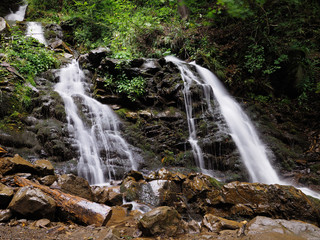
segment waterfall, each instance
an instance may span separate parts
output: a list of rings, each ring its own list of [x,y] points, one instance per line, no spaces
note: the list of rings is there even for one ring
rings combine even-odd
[[[197,84],[203,87],[206,100],[209,104],[210,92],[207,87],[209,86],[213,92],[214,97],[219,106],[219,110],[226,122],[231,136],[240,152],[241,158],[248,171],[252,182],[259,182],[269,184],[278,184],[289,185],[280,179],[269,161],[266,148],[259,138],[256,130],[253,124],[249,118],[241,108],[239,104],[231,97],[217,77],[207,69],[200,66],[194,63],[191,63],[196,69],[200,77],[191,72],[190,65],[174,57],[170,56],[165,59],[172,62],[177,65],[181,73],[182,78],[187,86],[187,92],[189,89],[190,81],[193,81]],[[297,188],[307,194],[320,199],[320,194],[313,191],[307,188]],[[187,108],[193,108],[190,104],[192,100],[187,100],[185,104],[189,104],[186,108],[188,119],[188,111],[193,112]],[[189,126],[190,135],[190,139],[192,134],[196,137],[196,129],[192,129],[191,133]],[[214,113],[210,106],[208,106],[209,112]],[[203,162],[199,167],[204,166]]]
[[[31,37],[36,39],[41,43],[47,46],[47,43],[45,38],[43,32],[42,24],[39,22],[28,22],[27,25],[27,30],[26,35],[27,37]]]
[[[132,169],[137,170],[137,164],[134,160],[133,155],[126,141],[120,136],[119,127],[120,122],[116,115],[109,106],[102,104],[89,96],[88,95],[89,84],[85,82],[84,72],[80,69],[77,61],[73,60],[73,62],[59,72],[60,82],[56,84],[55,89],[63,99],[68,123],[68,129],[75,142],[75,147],[79,150],[78,172],[79,176],[86,178],[90,184],[102,184],[109,180],[115,179],[116,171],[122,168],[126,171]]]
[[[6,20],[15,21],[23,21],[24,19],[26,10],[28,5],[26,3],[25,5],[21,5],[18,10],[19,11],[14,12],[10,11],[12,12],[6,16],[5,17]]]
[[[200,168],[201,172],[205,172],[205,170],[202,150],[201,149],[198,143],[196,129],[195,124],[195,120],[193,115],[192,100],[190,88],[193,81],[197,81],[197,78],[193,73],[190,68],[185,67],[185,63],[177,59],[169,56],[166,59],[175,63],[178,67],[181,73],[181,76],[184,82],[184,88],[183,90],[185,106],[189,133],[189,138],[188,140],[191,146],[193,155],[197,166]],[[200,84],[200,82],[196,83]]]

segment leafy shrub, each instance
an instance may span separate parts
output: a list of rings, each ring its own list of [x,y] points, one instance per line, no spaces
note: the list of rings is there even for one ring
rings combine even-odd
[[[117,93],[121,93],[126,95],[132,102],[136,101],[138,97],[142,97],[145,92],[145,80],[144,78],[140,76],[131,78],[130,80],[124,73],[121,74],[116,76],[110,75],[109,74],[105,76],[105,87],[110,90],[112,91],[114,89]]]

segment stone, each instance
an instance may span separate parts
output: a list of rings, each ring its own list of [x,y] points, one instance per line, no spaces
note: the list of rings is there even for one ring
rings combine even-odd
[[[0,210],[0,222],[6,222],[10,220],[12,216],[12,213],[10,209],[3,209],[5,210]]]
[[[34,166],[37,170],[40,175],[43,176],[50,175],[54,175],[54,168],[50,161],[43,159],[39,160],[38,160],[34,162]]]
[[[48,225],[52,222],[48,219],[44,219],[46,218],[42,219],[41,219],[37,221],[36,221],[35,225],[36,227],[45,228],[48,226],[50,226]]]
[[[0,208],[3,209],[7,207],[11,200],[14,194],[14,192],[12,188],[8,187],[1,183],[0,184]]]
[[[129,176],[134,178],[136,182],[137,181],[145,179],[144,178],[141,172],[136,171],[132,170],[131,170],[128,172],[126,177],[127,177]]]
[[[6,20],[2,17],[0,17],[0,32],[4,31],[6,29],[7,25]]]
[[[184,195],[189,201],[194,198],[195,198],[204,192],[211,191],[211,185],[209,181],[207,176],[198,174],[190,174],[187,179],[183,182],[182,187],[182,191]]]
[[[196,220],[191,220],[191,221],[185,224],[185,229],[183,230],[187,233],[192,234],[196,233],[200,233],[200,227],[198,223],[199,222],[194,221]]]
[[[72,174],[62,174],[58,179],[58,184],[63,192],[82,197],[90,201],[93,201],[93,194],[90,186],[88,182],[88,181],[83,178],[76,176]]]
[[[110,55],[111,51],[109,48],[100,47],[96,49],[90,51],[88,55],[88,59],[93,67],[97,67],[99,66],[102,59],[104,58],[108,55]]]
[[[163,206],[154,209],[149,212],[144,214],[140,220],[138,226],[139,228],[145,236],[155,236],[160,235],[173,236],[178,232],[181,227],[182,224],[181,217],[177,211],[173,208],[167,206]]]
[[[10,157],[0,158],[0,173],[3,175],[7,175],[17,173],[36,173],[36,170],[32,164],[18,155],[17,153],[14,157]]]
[[[54,200],[49,196],[44,193],[40,190],[36,188],[30,187],[21,187],[16,193],[10,203],[8,208],[14,212],[26,217],[33,218],[46,218],[53,219],[56,209],[56,204]]]
[[[215,216],[211,214],[206,214],[203,219],[202,222],[202,230],[205,231],[215,232],[219,232],[223,230],[233,230],[242,229],[240,228],[244,225],[243,224],[235,221],[230,220]]]
[[[49,175],[45,176],[41,178],[38,179],[41,184],[48,186],[52,185],[57,179],[58,179],[56,175]]]
[[[320,213],[319,202],[307,197],[302,191],[297,189],[292,186],[283,186],[276,184],[266,185],[268,184],[239,182],[231,182],[223,186],[221,190],[221,202],[216,204],[224,204],[230,206],[230,212],[225,215],[244,216],[250,216],[262,215],[277,218],[301,220],[316,224],[320,224]]]
[[[248,222],[245,232],[246,237],[242,239],[307,239],[314,240],[320,238],[320,229],[314,225],[300,221],[292,220],[291,221],[282,219],[272,219],[267,217],[259,216]],[[275,238],[267,238],[271,236]]]
[[[115,187],[104,187],[96,186],[92,188],[92,190],[94,197],[95,202],[101,203],[105,204],[109,206],[115,206],[122,205],[123,203],[123,195],[124,194],[120,193],[120,188],[119,186]]]

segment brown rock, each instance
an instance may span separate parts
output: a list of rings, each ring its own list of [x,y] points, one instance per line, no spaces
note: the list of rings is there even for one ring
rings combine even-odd
[[[50,161],[43,159],[35,161],[34,166],[37,169],[38,173],[42,176],[50,175],[54,175],[54,168]]]
[[[217,232],[217,233],[223,230],[235,230],[240,229],[243,225],[244,224],[234,221],[230,220],[215,216],[211,214],[206,214],[203,219],[202,224],[202,230],[207,231],[213,232]]]
[[[8,187],[1,183],[0,184],[0,208],[6,208],[10,202],[14,194],[14,192],[12,188]]]
[[[61,175],[58,179],[58,184],[63,192],[82,197],[90,201],[93,201],[93,194],[90,186],[88,182],[83,178],[76,176],[72,174],[63,174],[65,175]]]
[[[256,183],[233,182],[223,186],[221,194],[222,200],[221,204],[229,205],[231,210],[225,214],[227,215],[244,216],[250,216],[263,215],[277,218],[292,219],[296,219],[305,221],[316,224],[320,224],[320,213],[319,202],[311,200],[299,190],[292,186],[270,185]]]
[[[48,186],[52,185],[57,179],[58,179],[56,175],[49,175],[45,176],[39,179],[40,183],[45,185]]]
[[[17,191],[9,205],[9,208],[13,211],[24,216],[27,216],[31,218],[44,218],[42,217],[51,218],[54,216],[56,209],[56,204],[54,200],[50,197],[37,188],[27,187],[22,187]]]
[[[163,206],[154,209],[147,213],[143,215],[139,222],[139,229],[142,231],[143,235],[149,236],[160,235],[173,236],[178,233],[178,231],[181,227],[182,224],[181,217],[177,211],[173,208],[167,207],[168,206]]]
[[[48,227],[51,222],[49,219],[41,219],[37,221],[36,220],[35,226],[37,227],[44,228]]]
[[[94,198],[96,202],[105,204],[109,206],[111,206],[122,205],[123,203],[123,195],[124,194],[120,193],[120,187],[104,187],[96,186],[98,187],[93,187],[93,190]]]
[[[32,164],[18,155],[17,153],[14,157],[10,157],[0,158],[0,173],[3,175],[7,175],[17,173],[36,173],[36,170]]]
[[[185,196],[186,196],[188,200],[198,197],[201,193],[210,191],[212,188],[208,178],[210,177],[204,175],[198,174],[190,174],[187,179],[183,182],[182,187],[182,191],[184,195]]]

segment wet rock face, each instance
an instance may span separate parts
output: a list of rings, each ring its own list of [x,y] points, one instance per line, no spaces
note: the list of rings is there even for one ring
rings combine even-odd
[[[59,80],[58,75],[58,70],[50,70],[44,73],[43,73],[35,79],[37,91],[37,95],[33,96],[28,111],[29,111],[27,116],[23,115],[17,119],[16,125],[13,129],[7,128],[0,129],[0,144],[6,148],[9,156],[18,153],[25,158],[30,159],[49,158],[50,160],[61,161],[70,160],[73,156],[73,150],[70,146],[70,141],[66,124],[66,117],[64,109],[64,104],[58,93],[53,91],[54,84]],[[13,98],[9,96],[13,90],[9,90],[12,91],[5,94],[4,95],[6,106],[0,106],[0,112],[2,112],[4,116],[8,115],[6,111],[11,108],[10,106],[15,105]]]
[[[98,62],[98,57],[90,62],[89,55],[94,55],[93,52],[80,57],[80,61],[83,66],[96,72],[93,79],[94,85],[94,94],[96,99],[103,103],[112,104],[115,110],[122,119],[124,123],[122,128],[126,139],[133,145],[143,150],[146,168],[152,168],[159,165],[161,160],[163,165],[186,166],[194,166],[195,164],[188,139],[189,139],[188,125],[185,110],[185,104],[183,92],[184,84],[179,71],[175,65],[162,59],[135,59],[126,63],[97,54],[94,56],[100,56],[100,61],[97,68],[93,68]],[[199,143],[204,153],[205,166],[210,169],[214,168],[223,171],[235,171],[234,175],[228,174],[230,177],[229,181],[237,179],[246,179],[246,174],[242,174],[241,162],[233,142],[229,137],[219,132],[219,128],[215,121],[220,121],[219,116],[213,117],[209,114],[203,94],[204,89],[194,84],[191,88],[194,101],[193,112],[199,138]],[[145,92],[143,96],[137,98],[134,102],[122,93],[118,93],[115,86],[106,86],[105,79],[106,76],[111,77],[114,81],[118,81],[124,77],[130,79],[137,77],[143,77],[145,80]]]
[[[29,187],[24,187],[19,189],[13,198],[9,205],[9,209],[23,216],[34,217],[41,218],[53,218],[56,210],[56,204],[54,200],[50,197],[45,194],[40,190],[35,188]]]

